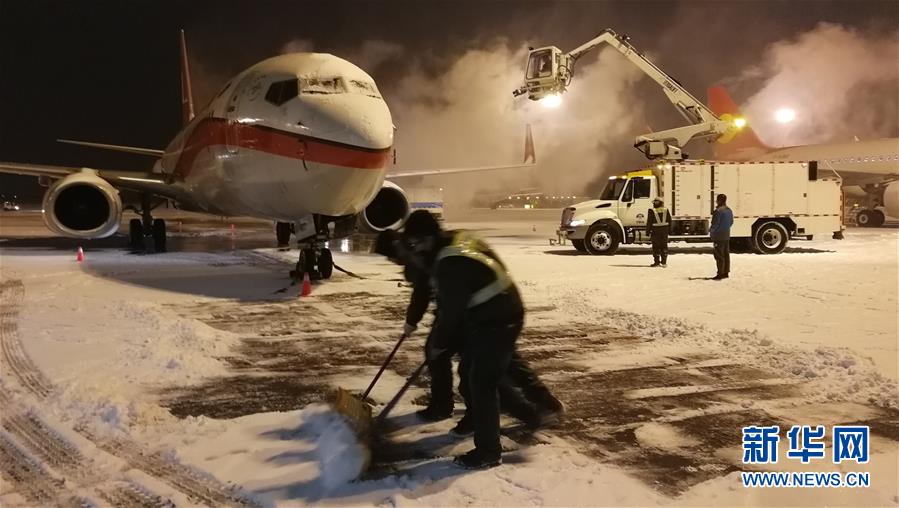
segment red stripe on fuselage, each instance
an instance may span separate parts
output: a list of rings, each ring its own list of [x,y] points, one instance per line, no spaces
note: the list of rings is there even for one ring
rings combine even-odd
[[[390,147],[382,149],[371,149],[315,138],[260,125],[238,123],[220,118],[208,117],[200,120],[187,139],[173,171],[173,176],[178,179],[185,179],[191,171],[196,158],[202,150],[214,146],[234,146],[305,161],[358,169],[384,169],[390,160]]]

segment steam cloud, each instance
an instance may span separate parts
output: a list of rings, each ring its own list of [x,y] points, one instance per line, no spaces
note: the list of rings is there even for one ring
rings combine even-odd
[[[745,113],[750,123],[764,141],[776,146],[819,143],[835,141],[850,141],[854,136],[865,139],[896,136],[899,131],[899,63],[899,31],[883,35],[873,35],[840,25],[821,23],[817,27],[794,38],[777,42],[769,46],[760,65],[748,69],[737,79],[737,83],[763,81],[762,88],[745,103]],[[773,112],[782,107],[790,107],[797,112],[796,121],[786,125],[776,123]]]

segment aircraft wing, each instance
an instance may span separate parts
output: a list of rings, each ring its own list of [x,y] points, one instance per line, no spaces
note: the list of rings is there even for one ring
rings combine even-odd
[[[154,173],[135,171],[98,170],[89,168],[31,164],[25,164],[9,162],[0,162],[0,173],[12,174],[59,179],[75,173],[86,171],[91,171],[117,188],[141,192],[145,192],[187,204],[191,202],[190,196],[179,187],[167,183],[162,175]]]
[[[392,179],[411,177],[432,176],[497,170],[510,169],[534,166],[536,163],[536,157],[533,143],[533,139],[530,125],[526,125],[526,130],[524,160],[521,164],[516,164],[493,166],[467,167],[451,168],[440,168],[421,170],[413,170],[388,173],[387,178]]]

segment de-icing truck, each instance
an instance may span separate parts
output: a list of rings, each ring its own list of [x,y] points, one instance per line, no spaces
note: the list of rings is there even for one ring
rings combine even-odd
[[[563,209],[559,233],[569,239],[577,250],[599,255],[613,255],[621,244],[650,243],[645,231],[648,214],[654,198],[661,198],[669,210],[672,218],[669,240],[693,242],[709,241],[709,229],[718,194],[724,194],[735,218],[731,231],[732,247],[736,250],[751,250],[763,254],[782,253],[790,239],[812,240],[814,236],[827,234],[837,239],[842,238],[841,179],[829,170],[819,170],[817,162],[742,162],[679,161],[660,164],[652,168],[610,178],[599,199],[582,202]]]

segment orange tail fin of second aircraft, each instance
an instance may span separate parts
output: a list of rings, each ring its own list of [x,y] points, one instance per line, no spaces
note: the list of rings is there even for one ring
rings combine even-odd
[[[771,149],[761,141],[751,127],[747,126],[727,142],[714,144],[715,157],[720,160],[744,160],[771,151]],[[721,86],[714,86],[709,88],[707,92],[709,107],[716,115],[723,119],[741,117],[742,113],[725,88]]]

